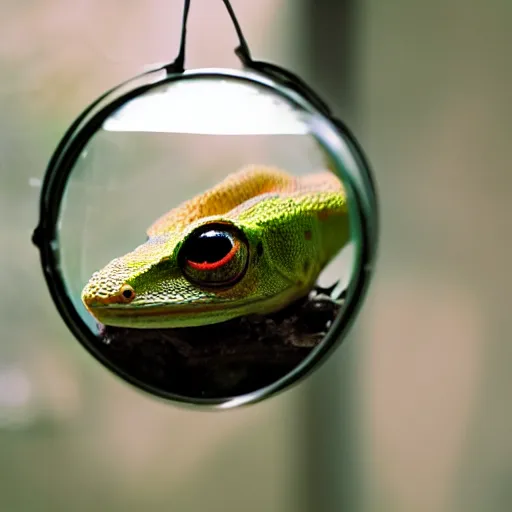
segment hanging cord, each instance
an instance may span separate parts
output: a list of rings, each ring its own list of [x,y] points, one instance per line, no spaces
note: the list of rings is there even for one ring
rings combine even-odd
[[[184,0],[184,5],[181,32],[179,52],[175,60],[170,64],[165,67],[168,73],[183,73],[184,71],[185,56],[186,40],[187,24],[189,11],[190,7],[190,0]]]
[[[293,73],[274,64],[253,60],[246,40],[231,4],[229,0],[222,0],[227,10],[236,32],[239,41],[239,45],[234,52],[240,60],[245,68],[254,70],[274,78],[283,83],[300,94],[305,96],[325,115],[331,117],[331,111],[327,105],[303,80]],[[164,67],[168,73],[183,73],[185,69],[186,37],[188,16],[190,8],[191,0],[184,0],[184,7],[179,52],[174,62]]]
[[[184,5],[181,32],[179,52],[175,60],[170,64],[164,67],[168,73],[183,73],[185,69],[186,40],[188,16],[190,8],[191,0],[184,0]],[[249,48],[233,9],[229,1],[230,0],[222,0],[227,10],[236,32],[239,40],[239,46],[235,49],[235,53],[241,60],[244,65],[252,62]]]
[[[235,53],[241,61],[244,67],[271,76],[284,83],[289,87],[299,93],[305,96],[323,113],[328,116],[332,115],[327,105],[300,77],[289,71],[274,64],[262,61],[253,61],[246,41],[229,0],[223,0],[233,23],[239,39],[240,45],[235,49]]]
[[[239,40],[239,46],[235,49],[235,53],[241,60],[244,64],[247,62],[252,62],[249,48],[233,9],[229,1],[230,0],[222,0],[227,10],[233,24]]]

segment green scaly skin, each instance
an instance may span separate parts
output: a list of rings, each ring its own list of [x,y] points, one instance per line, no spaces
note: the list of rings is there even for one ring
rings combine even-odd
[[[267,314],[278,310],[310,292],[322,270],[349,240],[349,226],[345,192],[339,180],[329,171],[295,178],[279,169],[260,166],[251,166],[229,176],[217,186],[171,210],[148,229],[149,239],[127,255],[115,259],[92,276],[82,292],[82,300],[89,311],[100,323],[111,326],[135,328],[166,328],[187,327],[218,323],[237,317],[252,314]],[[183,252],[189,252],[191,237],[197,237],[198,230],[213,223],[235,233],[236,247],[246,247],[245,252],[236,252],[238,260],[229,260],[240,272],[225,271],[226,265],[214,270],[202,270],[192,279],[184,271]],[[214,271],[217,277],[236,275],[237,281],[223,286],[213,286],[202,281],[202,276],[210,277]]]

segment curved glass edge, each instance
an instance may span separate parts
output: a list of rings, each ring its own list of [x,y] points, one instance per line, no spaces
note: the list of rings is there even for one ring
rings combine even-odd
[[[180,74],[167,74],[165,68],[160,67],[136,77],[107,92],[87,108],[69,129],[58,146],[47,169],[41,194],[40,218],[32,239],[40,251],[42,267],[51,296],[62,318],[69,329],[87,351],[114,374],[138,389],[164,400],[178,404],[204,408],[223,409],[252,404],[275,395],[294,385],[325,361],[327,355],[341,343],[361,306],[368,285],[376,251],[378,225],[376,195],[370,168],[355,138],[343,124],[321,112],[303,96],[277,80],[260,72],[215,68],[191,70]],[[355,285],[351,284],[343,314],[336,319],[323,342],[291,372],[273,384],[259,390],[239,396],[213,399],[197,399],[171,394],[140,381],[113,364],[95,347],[96,337],[78,314],[66,292],[65,284],[60,270],[57,225],[65,187],[80,153],[104,122],[116,109],[149,90],[175,80],[184,80],[192,78],[220,77],[247,81],[268,89],[311,115],[313,135],[335,164],[338,176],[347,187],[349,208],[352,202],[354,211],[348,214],[354,218],[356,233],[360,234]],[[137,87],[137,81],[147,76],[150,82]],[[165,72],[165,77],[149,79],[155,72]],[[350,165],[346,165],[342,160],[347,158]]]

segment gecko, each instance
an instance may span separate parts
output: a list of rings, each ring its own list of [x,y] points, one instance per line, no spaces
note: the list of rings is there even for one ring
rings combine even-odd
[[[232,173],[215,186],[172,209],[157,220],[147,229],[147,240],[129,253],[114,259],[103,268],[92,275],[82,291],[81,298],[87,310],[101,324],[135,329],[192,327],[213,324],[252,314],[264,315],[278,311],[309,293],[323,269],[349,241],[350,233],[346,195],[343,185],[333,173],[327,170],[302,176],[294,176],[279,168],[262,165],[250,165]]]

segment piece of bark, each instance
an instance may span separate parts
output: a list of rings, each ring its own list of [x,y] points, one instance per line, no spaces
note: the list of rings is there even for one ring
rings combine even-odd
[[[223,398],[237,396],[258,390],[275,382],[291,371],[322,341],[330,326],[342,307],[343,299],[334,300],[329,296],[334,287],[327,289],[316,287],[308,296],[293,303],[281,311],[263,316],[254,315],[238,318],[217,324],[196,327],[173,329],[135,329],[100,326],[100,349],[111,362],[144,383],[168,393],[190,399],[209,398]]]

